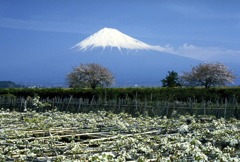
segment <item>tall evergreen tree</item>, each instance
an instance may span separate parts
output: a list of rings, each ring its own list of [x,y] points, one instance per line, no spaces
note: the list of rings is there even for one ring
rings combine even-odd
[[[165,77],[166,78],[161,80],[162,82],[162,86],[165,87],[177,87],[181,86],[178,75],[178,73],[174,71],[168,71],[168,75]]]

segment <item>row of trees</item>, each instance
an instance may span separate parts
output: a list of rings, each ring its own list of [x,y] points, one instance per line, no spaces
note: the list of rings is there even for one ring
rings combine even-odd
[[[233,83],[236,77],[224,64],[218,63],[203,63],[191,68],[193,69],[189,72],[185,72],[180,76],[177,75],[179,74],[173,71],[169,72],[165,79],[162,80],[163,87],[168,87],[189,86],[202,86],[206,88],[209,88],[213,86],[223,86],[230,83]]]
[[[202,63],[192,68],[190,72],[184,72],[180,77],[177,72],[173,71],[169,71],[167,76],[161,81],[163,87],[170,87],[191,86],[202,86],[206,88],[209,88],[213,86],[223,86],[229,83],[233,83],[233,82],[236,77],[224,64],[218,63]],[[111,86],[114,82],[114,78],[112,73],[106,68],[98,64],[92,63],[88,64],[82,64],[79,66],[74,68],[72,72],[67,75],[67,81],[70,87],[76,88],[83,87],[91,87],[93,90],[97,87],[104,87]]]
[[[24,85],[16,84],[15,82],[9,81],[0,81],[0,88],[19,88],[26,87]]]

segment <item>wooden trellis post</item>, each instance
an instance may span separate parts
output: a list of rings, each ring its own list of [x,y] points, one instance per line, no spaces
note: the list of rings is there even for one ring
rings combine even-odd
[[[82,98],[79,98],[78,110],[76,111],[79,113],[81,108],[82,102]]]
[[[66,109],[66,113],[67,112],[68,108],[73,97],[74,96],[70,96]]]
[[[137,111],[138,107],[138,103],[137,99],[138,95],[136,91],[135,100],[135,113]]]
[[[226,118],[227,108],[227,98],[225,98],[224,111],[224,120]]]
[[[203,100],[203,112],[204,118],[206,115],[206,107],[205,100]]]

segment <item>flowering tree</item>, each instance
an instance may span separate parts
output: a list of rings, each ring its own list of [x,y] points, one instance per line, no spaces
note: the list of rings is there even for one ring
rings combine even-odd
[[[70,87],[75,87],[73,88],[82,87],[90,87],[94,89],[99,86],[100,87],[109,86],[113,84],[114,80],[114,78],[111,72],[106,68],[98,64],[92,63],[88,64],[82,64],[79,66],[74,68],[73,72],[69,73],[67,76],[67,81]]]
[[[197,66],[193,67],[191,72],[184,72],[182,76],[181,77],[182,80],[184,85],[193,86],[203,86],[206,88],[208,88],[212,86],[219,86],[225,85],[228,83],[233,83],[235,77],[232,73],[232,72],[228,70],[228,69],[224,64],[218,63],[202,63]]]

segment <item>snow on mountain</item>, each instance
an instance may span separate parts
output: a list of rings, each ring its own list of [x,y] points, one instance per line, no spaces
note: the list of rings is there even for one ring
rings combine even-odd
[[[78,65],[81,63],[97,63],[102,65],[110,70],[115,76],[116,86],[133,86],[131,85],[148,86],[161,85],[160,80],[166,76],[167,72],[173,70],[179,72],[185,71],[190,69],[192,65],[197,65],[200,61],[193,59],[169,53],[165,51],[165,49],[159,46],[152,46],[141,41],[124,34],[119,31],[115,29],[109,28],[104,28],[72,47],[73,48],[78,50],[79,55],[72,55],[64,60],[66,63]]]
[[[114,47],[121,51],[121,49],[140,50],[149,50],[164,51],[166,50],[162,47],[158,46],[152,46],[140,41],[125,34],[115,29],[111,28],[103,28],[96,33],[90,36],[84,40],[73,46],[73,49],[83,50],[83,51],[97,47],[102,47],[104,50],[106,46],[107,47]]]

